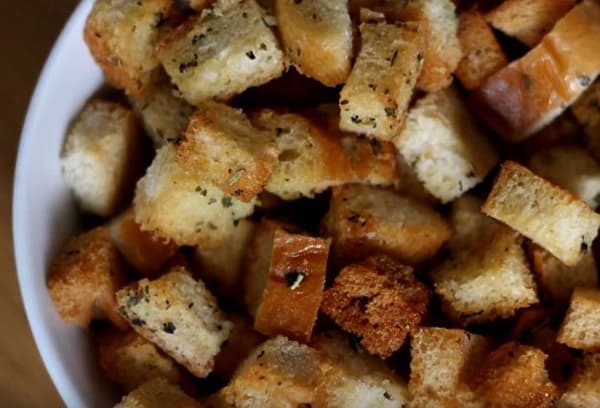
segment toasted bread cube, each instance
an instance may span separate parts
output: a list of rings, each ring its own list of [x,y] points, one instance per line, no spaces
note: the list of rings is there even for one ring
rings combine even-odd
[[[333,320],[345,330],[357,335],[366,350],[383,358],[387,358],[401,347],[407,335],[417,328],[426,312],[431,293],[427,287],[415,278],[412,268],[401,264],[386,256],[372,256],[361,262],[349,265],[343,268],[331,287],[325,291],[321,308],[322,312]]]
[[[399,26],[375,21],[371,22],[363,22],[360,27],[362,45],[351,73],[340,94],[340,129],[366,135],[382,140],[390,140],[404,122],[404,117],[413,94],[415,85],[421,71],[422,59],[420,52],[420,42],[419,31],[415,25]]]
[[[203,179],[203,174],[196,174],[186,171],[177,163],[175,146],[168,144],[159,149],[153,162],[142,179],[138,182],[134,202],[135,221],[140,225],[142,230],[151,232],[160,238],[173,241],[178,245],[200,246],[204,248],[214,248],[223,244],[235,231],[234,222],[251,214],[254,208],[254,202],[246,203],[223,193],[221,189]]]
[[[274,34],[264,21],[264,13],[255,0],[218,0],[203,11],[200,16],[194,16],[164,39],[158,47],[157,55],[169,76],[188,102],[194,105],[212,98],[225,100],[251,87],[261,85],[281,75],[284,70],[283,54],[280,49]]]
[[[136,332],[151,341],[196,376],[202,378],[207,376],[212,370],[214,365],[214,358],[218,353],[222,344],[228,337],[232,329],[232,323],[227,321],[218,307],[216,300],[201,281],[194,280],[186,267],[173,267],[168,273],[153,281],[143,279],[132,285],[124,288],[116,293],[119,313],[129,322]]]
[[[567,13],[542,40],[538,45],[521,58],[489,77],[472,95],[474,107],[484,122],[506,140],[515,142],[523,140],[547,125],[567,108],[589,87],[600,72],[600,52],[596,47],[597,39],[600,35],[600,4],[592,0],[584,0]]]
[[[513,316],[517,310],[538,302],[535,283],[522,247],[522,237],[510,229],[503,227],[493,234],[487,243],[478,245],[453,256],[434,269],[432,275],[435,291],[441,298],[444,310],[453,320],[465,325],[484,322]]]
[[[402,185],[402,179],[399,172],[396,158],[397,156],[396,150],[393,144],[389,142],[383,142],[376,139],[370,139],[360,135],[344,134],[341,139],[343,145],[350,159],[353,176],[352,181],[356,183],[360,183],[383,187],[392,185],[397,186]]]
[[[434,205],[438,203],[438,200],[426,189],[424,185],[419,179],[415,171],[399,152],[396,155],[396,164],[401,181],[395,186],[397,190],[427,204]]]
[[[585,136],[586,147],[590,150],[590,152],[596,159],[600,159],[600,81],[596,81],[593,85],[588,88],[576,101],[571,108],[571,112],[577,121],[583,128]]]
[[[332,237],[332,254],[335,261],[351,262],[377,252],[391,255],[408,264],[418,264],[434,255],[451,234],[450,228],[446,221],[430,207],[410,197],[391,191],[363,185],[347,185],[333,189],[329,210],[321,224],[326,235]]]
[[[596,352],[600,351],[600,290],[597,288],[589,288],[579,287],[574,290],[571,299],[570,305],[559,331],[557,338],[558,342],[573,348]]]
[[[327,86],[335,86],[344,82],[350,73],[353,44],[352,29],[347,0],[319,0],[313,1],[277,0],[275,4],[275,15],[278,24],[278,28],[286,55],[297,69],[306,75],[319,81]]]
[[[583,202],[575,198],[568,192],[551,184],[515,162],[507,161],[503,165],[491,191],[482,209],[484,213],[510,226],[550,252],[568,266],[574,266],[589,251],[600,226],[600,215],[595,213]]]
[[[179,408],[202,408],[203,404],[195,400],[186,394],[176,385],[170,383],[164,378],[158,377],[148,381],[134,390],[123,398],[114,408],[160,408],[164,407]]]
[[[460,13],[459,20],[458,35],[463,53],[463,56],[458,65],[455,74],[465,89],[470,90],[477,88],[481,85],[486,78],[498,71],[509,63],[491,28],[489,27],[482,14],[475,10],[471,10]]]
[[[243,113],[222,103],[212,102],[203,102],[192,117],[186,131],[184,140],[176,146],[178,163],[186,170],[205,174],[206,179],[216,185],[225,193],[245,202],[251,201],[263,189],[276,166],[279,150],[276,145],[274,135],[254,127]]]
[[[416,172],[417,176],[431,194],[445,203],[453,200],[482,181],[485,177],[498,162],[498,158],[486,136],[477,125],[465,106],[457,90],[451,87],[436,93],[429,94],[418,101],[408,114],[405,127],[394,139],[394,143],[400,153]]]
[[[495,28],[510,36],[514,37],[529,47],[533,47],[541,41],[544,35],[550,31],[556,22],[576,4],[578,0],[506,0],[485,15],[486,18],[490,23]]]
[[[61,155],[61,166],[65,182],[71,187],[82,210],[105,217],[113,215],[126,200],[141,170],[140,165],[141,136],[133,113],[117,103],[95,100],[88,103],[82,112],[78,115],[66,136],[66,140]]]
[[[476,245],[487,242],[498,229],[501,224],[481,212],[481,207],[483,204],[483,200],[471,194],[465,194],[455,200],[452,204],[450,216],[450,220],[453,232],[452,236],[448,243],[449,248],[456,254],[463,250],[468,250]]]
[[[121,328],[127,328],[127,323],[117,314],[114,292],[126,283],[125,267],[119,252],[105,227],[99,227],[70,239],[55,258],[50,268],[48,282],[48,289],[50,297],[63,321],[87,328],[93,318],[106,318]]]
[[[257,331],[268,336],[284,335],[290,338],[305,342],[310,340],[322,299],[330,244],[331,240],[289,233],[279,228],[274,234],[269,273],[261,301],[255,316],[254,326]]]
[[[589,354],[584,357],[584,363],[576,372],[572,377],[570,383],[561,398],[558,404],[558,408],[584,408],[596,406],[600,405],[600,354]]]

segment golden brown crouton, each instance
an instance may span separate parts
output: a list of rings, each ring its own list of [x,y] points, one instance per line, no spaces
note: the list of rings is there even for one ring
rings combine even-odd
[[[600,406],[600,354],[587,354],[584,358],[584,363],[576,372],[571,379],[570,383],[558,404],[558,408],[584,408]]]
[[[596,288],[588,288],[578,287],[573,292],[569,308],[563,321],[557,337],[558,342],[573,348],[596,352],[600,351],[600,289]]]
[[[376,139],[370,139],[360,135],[345,134],[341,136],[341,141],[350,159],[352,172],[352,182],[372,185],[377,186],[399,186],[403,184],[396,159],[397,155],[396,150],[393,144],[389,142],[383,142]]]
[[[427,309],[431,294],[428,288],[414,277],[412,268],[401,264],[386,256],[372,256],[361,262],[344,267],[334,281],[333,286],[325,291],[321,308],[322,312],[333,320],[345,330],[358,336],[362,345],[371,353],[386,359],[401,347],[407,335],[418,327]]]
[[[153,281],[143,279],[121,290],[116,293],[119,312],[139,334],[154,343],[178,362],[183,365],[193,374],[201,378],[205,377],[213,370],[214,358],[218,353],[222,344],[228,338],[233,325],[227,321],[218,307],[216,299],[210,294],[201,281],[195,281],[185,267],[174,267],[168,273]]]
[[[451,238],[448,242],[448,247],[455,253],[470,249],[476,245],[487,242],[498,229],[501,224],[481,212],[481,207],[483,204],[483,200],[471,194],[465,194],[454,201],[451,208],[450,217],[453,233]]]
[[[515,162],[507,161],[503,165],[491,191],[482,209],[484,213],[510,226],[550,252],[568,266],[574,266],[589,251],[600,226],[600,216],[594,212],[583,202],[575,198],[568,192],[551,184]]]
[[[323,290],[330,244],[331,240],[289,233],[279,228],[274,234],[269,273],[261,302],[257,310],[254,325],[255,329],[261,333],[269,336],[284,335],[290,338],[305,342],[309,341],[311,336],[323,295]]]
[[[203,408],[204,404],[195,400],[184,393],[177,385],[171,384],[164,378],[154,378],[140,386],[124,397],[114,408],[161,408],[165,407],[174,408]]]
[[[117,314],[114,292],[126,283],[126,279],[123,261],[106,228],[99,227],[70,239],[55,258],[49,272],[48,285],[49,295],[62,319],[66,322],[76,324],[82,327],[87,327],[93,318],[106,318],[121,328],[127,327],[126,322]]]
[[[590,152],[596,159],[600,159],[600,81],[596,81],[593,85],[588,88],[576,101],[571,108],[573,115],[582,127],[585,135],[586,145]]]

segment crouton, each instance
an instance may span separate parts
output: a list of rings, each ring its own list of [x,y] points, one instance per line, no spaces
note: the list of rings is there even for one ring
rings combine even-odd
[[[261,85],[281,75],[284,70],[283,54],[272,31],[264,20],[264,13],[255,0],[218,0],[197,16],[193,16],[161,41],[157,48],[157,55],[167,73],[189,103],[194,104],[213,98],[224,100],[242,92],[250,87]]]
[[[462,12],[459,17],[458,36],[461,46],[463,52],[463,56],[458,65],[455,74],[465,89],[471,90],[479,87],[487,77],[496,72],[508,64],[507,58],[500,45],[496,39],[492,30],[488,25],[483,16],[476,10]]]
[[[124,288],[116,293],[119,313],[129,322],[136,332],[154,343],[170,356],[189,370],[194,375],[201,378],[205,377],[213,370],[214,358],[218,353],[222,344],[228,337],[232,329],[232,324],[226,320],[218,308],[216,299],[210,294],[201,281],[195,281],[185,267],[174,267],[168,273],[153,281],[143,279],[132,285]]]
[[[352,29],[347,0],[324,0],[300,2],[293,0],[276,0],[275,5],[275,14],[278,24],[278,29],[286,55],[297,69],[306,75],[319,81],[327,86],[335,86],[345,81],[350,72],[353,46]]]
[[[417,264],[433,256],[450,236],[450,228],[446,221],[430,207],[408,196],[390,191],[369,186],[354,185],[333,188],[329,210],[322,222],[322,228],[325,235],[332,237],[332,254],[335,262],[348,262],[361,259],[376,252],[391,255],[408,264]]]
[[[577,0],[506,0],[485,15],[485,17],[493,27],[501,31],[507,35],[516,38],[529,47],[533,47],[542,40],[543,36],[549,32],[557,21],[571,9],[577,2]]]
[[[199,12],[211,5],[214,1],[215,0],[188,0],[189,6],[194,10]]]
[[[476,406],[477,398],[469,388],[467,384],[486,354],[490,350],[492,343],[491,339],[479,335],[475,335],[460,329],[450,329],[430,327],[422,327],[415,332],[411,339],[411,354],[409,391],[411,395],[411,407],[430,407],[434,406],[453,407],[463,407]]]
[[[452,256],[433,270],[431,276],[436,294],[441,297],[443,309],[451,319],[463,325],[485,322],[513,316],[517,310],[538,302],[534,279],[529,269],[526,257],[521,246],[522,237],[508,228],[502,227],[484,244],[480,244],[470,249]]]
[[[354,64],[352,71],[340,93],[340,118],[339,127],[343,130],[366,135],[388,142],[402,125],[409,104],[412,97],[415,85],[421,71],[422,59],[420,52],[421,46],[418,27],[410,24],[402,26],[388,24],[383,21],[367,21],[360,25],[362,46]]]
[[[216,185],[225,193],[245,202],[251,201],[264,187],[277,164],[279,150],[275,143],[275,137],[271,133],[255,128],[242,112],[223,104],[215,102],[203,102],[192,117],[186,130],[184,140],[176,146],[177,161],[186,170],[204,174],[206,179]]]
[[[142,231],[140,227],[135,221],[133,210],[129,209],[112,221],[109,225],[110,234],[115,244],[129,265],[133,267],[136,271],[146,277],[153,278],[158,274],[164,264],[174,255],[178,248],[176,245],[171,242],[162,240],[148,232]]]
[[[118,251],[105,227],[99,227],[70,239],[55,258],[49,270],[48,289],[50,297],[63,321],[87,328],[93,318],[106,318],[122,329],[128,326],[117,312],[114,292],[126,283],[125,269],[124,264]]]
[[[409,112],[404,129],[393,140],[399,152],[415,171],[417,175],[431,194],[445,203],[453,200],[482,181],[489,172],[498,163],[498,158],[486,136],[477,125],[465,106],[457,90],[451,87],[439,92],[430,94],[419,100]]]
[[[357,335],[366,350],[383,358],[387,358],[401,347],[407,335],[417,328],[426,312],[431,295],[429,289],[414,277],[412,268],[401,264],[386,256],[372,256],[361,262],[349,265],[343,268],[331,287],[325,291],[321,308],[322,312],[333,320],[345,330]]]
[[[261,333],[270,336],[281,334],[293,339],[305,342],[309,341],[317,318],[317,314],[323,297],[323,291],[330,244],[331,240],[289,233],[279,228],[274,234],[269,273],[261,301],[256,313],[254,324],[255,329]]]
[[[77,116],[67,135],[61,155],[61,165],[65,183],[70,186],[80,207],[84,211],[105,217],[113,215],[129,197],[136,179],[140,172],[141,135],[132,112],[116,103],[95,100],[88,103],[81,113]]]
[[[148,381],[124,397],[114,408],[160,408],[164,407],[181,408],[202,408],[204,405],[185,394],[178,386],[170,383],[166,379],[158,377]]]
[[[234,222],[253,213],[254,202],[246,203],[223,193],[219,188],[203,179],[204,174],[196,174],[186,171],[177,163],[175,146],[168,144],[159,149],[153,162],[142,179],[138,182],[134,202],[135,221],[140,225],[142,230],[151,232],[161,239],[171,240],[178,245],[200,246],[204,248],[213,248],[222,245],[235,231]]]
[[[266,186],[266,190],[286,200],[292,200],[302,197],[312,197],[332,186],[343,184],[351,180],[351,163],[338,136],[297,114],[278,114],[270,110],[261,110],[254,118],[255,124],[259,127],[273,132],[276,137],[276,143],[280,151],[279,162]]]
[[[590,152],[596,159],[600,159],[600,81],[596,81],[593,85],[588,88],[576,101],[570,109],[579,124],[583,127],[583,131],[585,135],[586,146]]]
[[[584,363],[574,374],[565,392],[562,396],[558,404],[558,408],[584,408],[598,406],[600,405],[600,354],[589,354],[584,357]]]
[[[557,336],[557,341],[572,348],[595,352],[600,351],[600,332],[598,329],[600,326],[600,290],[597,288],[587,288],[579,287],[574,290],[572,295],[570,304]]]
[[[507,161],[503,165],[491,191],[482,209],[484,213],[510,226],[550,252],[568,266],[574,266],[589,251],[600,226],[600,215],[595,213],[583,202],[578,200],[568,192],[551,184],[515,162]]]
[[[341,137],[341,141],[351,162],[352,178],[352,182],[380,186],[400,186],[402,182],[396,159],[397,154],[394,145],[389,142],[383,142],[376,139],[370,139],[360,135],[344,134]]]
[[[565,15],[543,39],[539,44],[524,56],[491,76],[471,95],[474,108],[484,122],[506,140],[515,142],[523,140],[547,125],[567,108],[589,87],[600,72],[600,52],[596,50],[596,43],[600,33],[600,4],[592,0],[584,0]]]
[[[448,242],[448,247],[455,253],[470,249],[476,245],[487,242],[497,230],[501,224],[481,212],[481,207],[483,204],[483,200],[471,194],[465,194],[454,201],[451,208],[450,217],[453,233],[451,238]]]
[[[544,150],[563,145],[576,144],[580,144],[583,139],[580,125],[574,117],[569,111],[565,111],[548,125],[525,140],[519,143],[519,148],[515,149],[513,143],[507,142],[502,143],[503,151],[506,157],[516,161],[526,163],[530,158],[534,154],[541,150]]]
[[[416,175],[415,171],[400,153],[396,152],[396,165],[399,174],[400,182],[395,185],[395,189],[422,202],[430,205],[434,205],[438,203],[438,201],[425,187]]]

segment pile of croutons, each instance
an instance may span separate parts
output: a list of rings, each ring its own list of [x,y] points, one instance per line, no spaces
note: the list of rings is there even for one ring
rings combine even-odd
[[[82,212],[86,231],[67,242],[49,270],[48,291],[62,319],[92,331],[100,366],[125,395],[119,407],[600,407],[600,294],[595,241],[600,222],[600,80],[600,0],[550,0],[459,1],[441,0],[189,0],[97,0],[85,25],[85,41],[113,91],[90,100],[70,125],[61,156],[62,170]]]

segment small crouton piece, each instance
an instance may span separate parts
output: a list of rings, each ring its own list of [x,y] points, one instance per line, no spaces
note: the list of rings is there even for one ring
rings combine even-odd
[[[401,347],[407,335],[417,328],[426,312],[431,295],[429,289],[414,277],[412,268],[401,264],[386,256],[371,256],[364,261],[346,266],[341,271],[330,288],[325,291],[321,308],[322,312],[333,320],[345,330],[358,336],[366,350],[383,358],[387,358]]]
[[[161,239],[171,240],[178,245],[200,246],[204,248],[214,248],[223,244],[235,231],[234,222],[251,214],[254,209],[254,202],[245,203],[223,193],[221,189],[203,179],[204,175],[185,171],[176,161],[176,149],[174,145],[168,144],[159,149],[145,176],[138,182],[134,202],[135,221],[140,225],[142,230],[151,232]]]
[[[209,7],[203,10],[200,16],[194,16],[163,39],[157,48],[157,55],[169,76],[188,102],[194,105],[212,98],[225,100],[251,87],[264,84],[281,75],[284,70],[284,58],[274,34],[264,20],[264,13],[255,0],[218,0]]]
[[[176,385],[170,383],[166,379],[158,377],[148,381],[124,397],[114,408],[161,408],[165,407],[176,408],[201,408],[205,405],[195,400],[186,394]]]
[[[577,369],[575,373],[572,377],[570,383],[558,404],[558,408],[584,408],[600,406],[600,354],[589,354],[584,357],[583,365]]]
[[[509,36],[514,37],[529,47],[533,47],[541,41],[544,35],[550,32],[555,23],[573,7],[577,2],[577,0],[506,0],[485,15],[487,21],[495,28]]]
[[[482,15],[477,10],[466,11],[461,13],[459,19],[458,35],[463,53],[463,57],[457,67],[455,74],[465,89],[470,90],[477,88],[481,85],[486,78],[498,71],[509,63],[507,59],[491,28],[490,28]]]
[[[111,239],[109,233],[105,227],[99,227],[70,239],[55,258],[49,272],[48,287],[49,294],[61,318],[68,323],[72,323],[82,327],[88,327],[92,319],[99,318],[106,318],[119,327],[126,328],[128,324],[117,314],[114,292],[125,284],[126,280],[124,264],[117,248]]]
[[[268,336],[284,335],[290,338],[305,342],[310,340],[322,298],[330,244],[331,240],[289,233],[279,228],[274,234],[269,273],[261,302],[257,310],[254,325],[257,331]]]
[[[462,101],[457,89],[451,87],[436,93],[429,94],[418,101],[408,114],[404,129],[394,139],[394,143],[400,153],[411,166],[430,193],[444,203],[452,201],[482,181],[499,160],[488,138],[477,125]]]
[[[434,255],[451,234],[450,227],[442,217],[430,207],[410,197],[391,191],[363,185],[347,185],[333,189],[329,210],[322,222],[322,228],[326,236],[332,237],[332,253],[334,260],[348,262],[361,259],[374,253],[384,253],[395,257],[408,264],[418,264]]]
[[[484,406],[493,408],[518,407],[554,407],[560,395],[558,390],[550,380],[545,367],[545,361],[548,356],[539,349],[511,342],[503,345],[492,352],[479,362],[480,368],[472,377],[472,385],[474,390],[485,402]]]
[[[600,215],[595,213],[583,202],[578,200],[567,191],[553,185],[515,162],[505,161],[491,191],[482,209],[484,213],[508,225],[550,252],[568,266],[574,266],[589,251],[600,226]]]
[[[422,327],[415,332],[411,339],[411,353],[409,391],[411,395],[411,407],[418,408],[424,408],[436,406],[445,407],[475,407],[477,399],[467,384],[486,354],[490,350],[492,343],[491,339],[462,330],[430,327]]]
[[[471,95],[474,108],[486,125],[508,141],[517,142],[523,140],[547,125],[573,103],[593,82],[600,72],[600,53],[596,46],[600,33],[600,4],[593,0],[584,0],[567,13],[542,40],[538,45],[521,58],[491,76]]]
[[[453,232],[452,236],[448,243],[449,248],[455,253],[473,248],[476,245],[487,242],[498,229],[501,224],[481,212],[481,208],[483,204],[483,200],[471,194],[465,194],[455,200],[452,204],[450,215],[450,220]]]
[[[363,22],[360,27],[362,45],[351,73],[340,93],[340,129],[366,135],[388,142],[402,125],[418,78],[421,71],[422,59],[420,52],[421,43],[418,27],[410,24],[402,26],[388,24],[384,21],[375,21],[371,22]]]
[[[585,135],[586,146],[590,152],[596,159],[600,159],[600,81],[596,81],[593,85],[588,88],[576,101],[571,108],[571,112],[579,124],[583,127],[583,131]]]
[[[317,80],[327,86],[335,86],[345,81],[350,72],[353,47],[352,27],[349,13],[347,0],[320,0],[314,1],[276,0],[275,5],[275,15],[278,24],[278,28],[286,55],[298,70],[308,76]]]
[[[454,255],[433,270],[431,275],[436,293],[440,296],[445,313],[453,320],[465,326],[474,323],[480,323],[513,316],[517,310],[538,302],[535,283],[522,247],[522,237],[508,228],[501,227],[485,244],[480,244],[471,249]]]
[[[352,182],[380,186],[398,186],[402,184],[402,180],[398,169],[396,149],[392,143],[388,142],[383,142],[376,139],[370,139],[359,135],[345,134],[341,136],[341,141],[351,161],[352,177]]]
[[[129,197],[136,179],[142,171],[140,158],[142,139],[133,112],[116,103],[95,100],[88,103],[81,113],[76,117],[66,139],[61,155],[61,166],[65,182],[72,188],[81,210],[105,217],[112,216]]]
[[[264,187],[276,166],[279,152],[273,134],[255,128],[242,112],[224,104],[215,102],[203,102],[192,117],[186,130],[184,140],[176,146],[177,162],[188,171],[204,174],[206,179],[216,185],[225,193],[245,202],[252,200]]]
[[[570,304],[557,336],[557,341],[572,348],[595,352],[600,351],[600,290],[597,288],[585,288],[581,287],[575,289],[572,295]]]
[[[212,370],[214,365],[214,358],[218,353],[222,344],[228,337],[232,329],[232,323],[226,320],[218,307],[216,300],[201,281],[195,281],[185,267],[174,267],[168,273],[153,281],[143,279],[132,285],[124,288],[116,293],[119,313],[129,322],[136,332],[151,341],[196,376],[202,378],[207,376]]]

